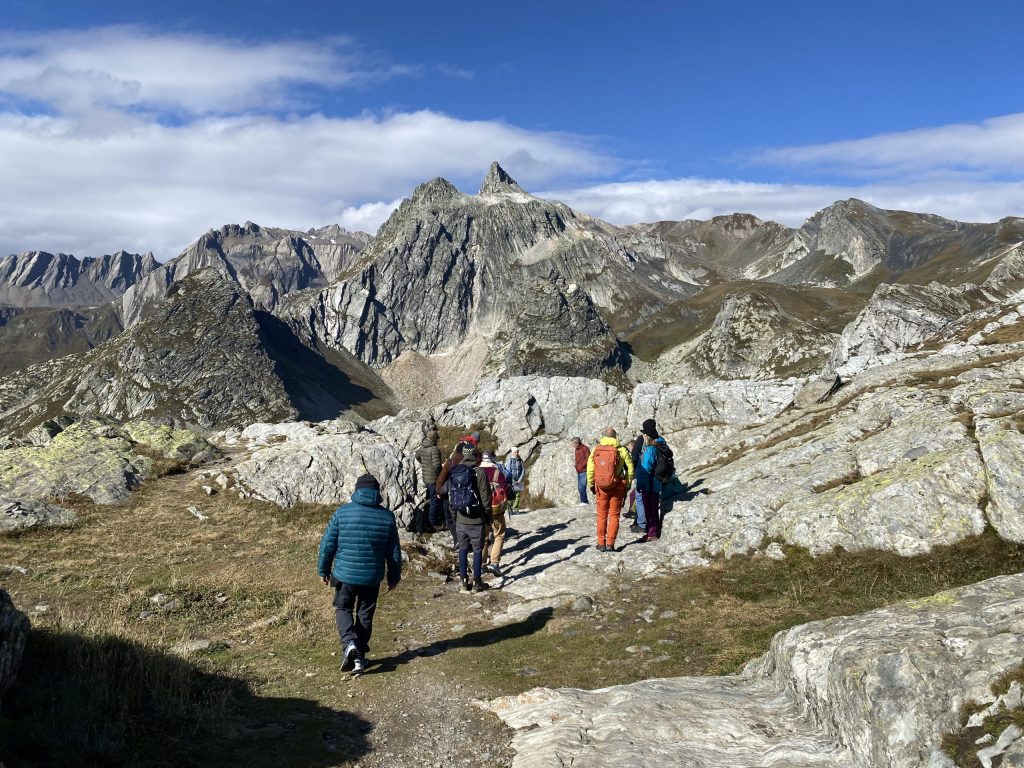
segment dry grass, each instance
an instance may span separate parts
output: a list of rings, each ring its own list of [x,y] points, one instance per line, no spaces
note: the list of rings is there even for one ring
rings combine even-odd
[[[965,703],[961,710],[960,730],[955,734],[946,734],[942,741],[942,748],[955,762],[961,768],[982,768],[976,753],[983,747],[977,741],[987,734],[997,739],[1010,724],[1024,729],[1024,710],[1020,709],[1007,711],[1002,709],[998,714],[987,718],[981,726],[968,727],[967,722],[972,715],[984,709],[988,706],[973,701]],[[992,693],[997,696],[1007,692],[1014,681],[1024,686],[1024,663],[998,678],[992,685]]]

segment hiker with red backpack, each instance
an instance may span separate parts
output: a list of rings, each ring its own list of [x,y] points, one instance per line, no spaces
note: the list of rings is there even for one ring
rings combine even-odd
[[[490,485],[484,472],[478,465],[477,451],[471,444],[462,448],[460,462],[453,465],[449,463],[442,468],[437,480],[438,491],[446,485],[449,511],[455,517],[455,530],[457,543],[459,568],[463,592],[479,592],[487,589],[482,580],[482,554],[485,532],[490,529],[491,494]],[[473,554],[473,579],[471,584],[468,575],[468,554],[471,549]]]
[[[505,506],[508,496],[508,483],[502,468],[495,463],[493,454],[489,452],[484,452],[480,467],[486,475],[491,491],[491,520],[490,531],[485,533],[485,537],[490,543],[490,549],[486,552],[484,569],[496,576],[501,577],[500,561],[506,534]]]
[[[619,518],[628,487],[633,480],[634,468],[632,459],[628,451],[619,443],[615,429],[610,427],[605,430],[604,435],[589,456],[587,466],[587,484],[596,499],[597,517],[597,550],[604,552],[615,551],[615,542],[619,525]]]

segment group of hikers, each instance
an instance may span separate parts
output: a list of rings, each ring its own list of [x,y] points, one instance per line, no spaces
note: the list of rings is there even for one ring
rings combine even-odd
[[[520,497],[525,487],[525,466],[517,448],[512,448],[504,463],[499,463],[492,452],[482,450],[479,431],[461,437],[446,460],[441,454],[438,431],[429,429],[417,453],[427,497],[419,512],[425,519],[415,525],[419,532],[448,530],[457,558],[461,591],[479,592],[489,588],[482,579],[484,571],[500,577],[504,575],[500,563],[507,531],[506,516],[520,512]],[[318,576],[335,590],[333,603],[342,650],[341,669],[359,675],[364,669],[380,587],[385,577],[388,591],[397,587],[401,579],[401,552],[395,515],[384,507],[378,479],[368,474],[358,478],[350,502],[335,511],[322,538],[318,558]],[[614,428],[608,427],[591,451],[578,437],[571,438],[580,504],[589,505],[587,491],[595,497],[597,517],[597,551],[614,552],[621,517],[636,517],[629,530],[643,534],[638,542],[656,541],[661,535],[663,501],[679,490],[671,451],[657,431],[655,419],[647,419],[634,439],[622,446]]]

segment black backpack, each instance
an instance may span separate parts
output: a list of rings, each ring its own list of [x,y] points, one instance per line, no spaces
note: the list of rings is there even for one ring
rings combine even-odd
[[[480,503],[476,489],[476,477],[474,467],[464,464],[459,464],[451,469],[448,480],[448,488],[449,508],[455,511],[466,512]]]
[[[429,532],[431,528],[429,520],[429,503],[422,503],[415,507],[406,526],[406,530],[412,533],[420,534]]]
[[[655,443],[656,451],[656,458],[652,473],[654,478],[661,483],[667,483],[675,474],[674,457],[672,451],[667,444],[660,442]]]

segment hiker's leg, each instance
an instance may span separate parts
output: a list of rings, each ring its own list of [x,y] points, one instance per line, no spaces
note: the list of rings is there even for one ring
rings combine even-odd
[[[467,579],[468,559],[468,554],[471,544],[471,539],[468,530],[471,526],[457,525],[458,547],[458,556],[459,572],[462,579]]]
[[[355,604],[356,594],[353,586],[339,582],[336,587],[333,603],[335,610],[336,624],[342,649],[350,642],[358,643],[358,636],[353,619],[353,612]]]
[[[581,503],[588,503],[586,482],[587,478],[586,471],[581,473],[577,473],[578,485],[578,490]]]
[[[474,581],[480,581],[482,574],[482,554],[484,539],[484,532],[485,524],[466,526],[467,529],[473,529],[470,535],[472,543],[473,553],[473,577]]]
[[[500,561],[506,533],[506,523],[505,516],[500,511],[492,516],[492,523],[493,543],[490,552],[489,562],[493,564],[498,565]]]
[[[511,502],[513,514],[514,513],[518,514],[520,510],[520,499],[521,491],[517,490],[513,490],[511,493]]]
[[[614,491],[608,496],[607,526],[605,532],[605,543],[607,547],[614,548],[619,526],[620,515],[625,497],[625,485]]]
[[[606,529],[608,525],[609,502],[610,498],[608,493],[602,489],[597,489],[595,493],[596,505],[597,546],[602,547],[606,544]]]
[[[638,490],[636,492],[636,508],[637,512],[636,521],[636,525],[640,528],[646,530],[646,517],[644,503],[644,496],[642,491]]]
[[[355,631],[358,638],[358,645],[361,653],[365,655],[369,650],[369,643],[372,633],[372,623],[377,604],[380,585],[374,585],[356,587],[356,622]]]
[[[427,484],[426,492],[429,504],[429,515],[428,517],[431,527],[436,528],[442,520],[441,512],[438,498],[435,487],[431,484]]]
[[[646,525],[647,537],[660,537],[659,496],[656,492],[643,490],[641,493],[645,513]]]
[[[455,514],[450,507],[447,496],[442,496],[441,501],[446,525],[451,535],[454,547],[458,547],[458,540],[456,528],[456,521]]]

